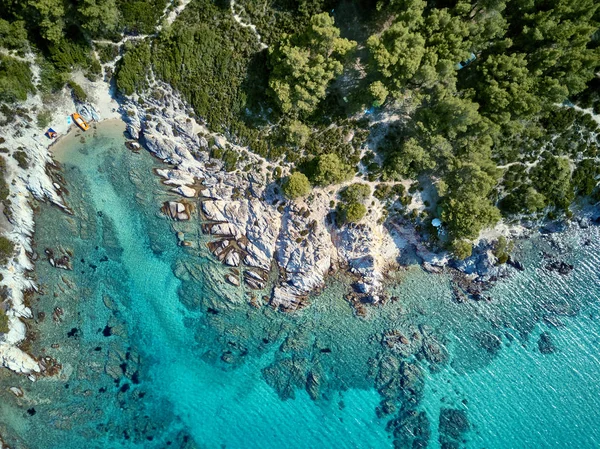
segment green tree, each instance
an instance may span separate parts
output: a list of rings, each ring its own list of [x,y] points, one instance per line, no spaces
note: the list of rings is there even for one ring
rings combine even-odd
[[[425,39],[420,33],[413,30],[407,23],[397,21],[379,35],[373,35],[366,41],[371,54],[374,67],[386,80],[393,93],[397,96],[419,69],[422,59],[425,53]]]
[[[369,87],[369,92],[373,99],[372,105],[375,107],[379,107],[383,105],[388,97],[389,91],[381,81],[374,81]]]
[[[542,210],[546,207],[546,199],[544,195],[538,192],[534,188],[530,187],[526,191],[524,197],[524,202],[525,210],[529,213],[534,213],[538,212]]]
[[[135,44],[127,45],[125,53],[119,64],[116,75],[116,84],[118,89],[126,95],[132,95],[134,92],[143,90],[147,85],[147,75],[151,62],[151,56],[150,47],[148,43],[144,41],[136,45]]]
[[[308,140],[310,136],[311,131],[309,127],[298,120],[292,120],[285,128],[287,136],[287,141],[293,145],[301,147],[305,145]]]
[[[579,195],[587,196],[591,194],[598,183],[597,177],[600,171],[600,170],[596,161],[592,159],[585,159],[579,163],[573,173],[572,181]]]
[[[16,59],[11,57],[0,54],[0,102],[13,103],[17,101],[26,101],[28,93],[34,93],[35,89],[32,80],[32,73],[28,63]]]
[[[535,91],[535,78],[531,76],[527,67],[526,54],[514,54],[508,55],[502,54],[496,55],[492,54],[478,67],[481,74],[481,82],[477,90],[479,101],[483,106],[483,112],[497,122],[502,123],[508,122],[512,118],[527,118],[539,112],[541,108],[540,101]]]
[[[295,199],[306,195],[310,192],[311,188],[310,182],[306,176],[302,173],[298,172],[294,172],[284,180],[282,187],[283,192],[286,197],[290,199]]]
[[[432,8],[426,18],[422,33],[427,38],[426,45],[434,50],[439,60],[446,60],[453,68],[457,62],[467,59],[470,55],[471,47],[470,36],[471,32],[469,22],[465,18],[446,8],[442,9]]]
[[[480,165],[473,163],[466,163],[448,175],[448,191],[439,204],[442,209],[441,217],[447,228],[452,239],[475,239],[483,228],[493,226],[500,218],[500,212],[491,202],[489,198],[497,182],[496,178],[484,170]]]
[[[456,258],[462,260],[466,259],[472,255],[472,247],[473,249],[472,243],[466,240],[455,240],[452,245],[452,251]]]
[[[294,35],[283,35],[280,41],[269,49],[269,60],[271,67],[269,82],[270,89],[279,106],[284,113],[303,114],[309,114],[315,111],[319,103],[326,95],[326,89],[334,78],[342,73],[343,67],[342,61],[345,56],[356,47],[356,43],[340,37],[340,30],[335,27],[333,18],[326,13],[322,13],[311,17],[309,26],[304,32]]]
[[[115,0],[83,0],[78,3],[77,9],[81,17],[82,28],[92,36],[105,35],[115,32],[119,23],[119,11]]]
[[[386,168],[391,172],[400,177],[409,178],[416,178],[422,171],[434,168],[436,164],[427,151],[419,145],[418,141],[414,138],[410,138],[401,144],[400,149],[393,154],[390,161],[386,163]]]
[[[498,260],[498,264],[504,264],[507,262],[514,247],[513,242],[508,241],[505,236],[500,236],[496,242],[494,246],[494,254]]]
[[[354,202],[358,202],[363,203],[371,194],[371,187],[367,184],[356,183],[348,186],[341,190],[339,194],[341,199],[345,202],[349,203]]]
[[[65,18],[65,2],[62,0],[29,0],[28,5],[32,7],[36,14],[35,20],[40,29],[41,36],[48,41],[54,43],[58,43],[64,38]]]
[[[546,154],[540,163],[536,165],[532,171],[532,180],[537,191],[544,195],[549,203],[561,209],[567,209],[575,197],[571,183],[571,166],[569,160],[563,157],[558,157]]]
[[[509,23],[509,34],[514,37],[514,49],[527,55],[530,72],[534,72],[539,80],[546,83],[546,93],[553,93],[558,95],[548,97],[549,102],[563,101],[565,94],[572,95],[584,90],[588,80],[592,78],[597,68],[600,48],[587,45],[598,27],[598,2],[594,0],[555,0],[548,2],[541,0],[512,0],[506,9],[506,13]],[[566,87],[566,91],[560,87]]]
[[[27,34],[24,21],[17,21],[10,23],[6,20],[0,19],[0,46],[13,50],[24,51],[28,45]]]
[[[333,153],[328,153],[318,157],[316,161],[316,165],[312,180],[315,184],[320,185],[338,184],[351,178],[353,175],[354,170],[348,165],[341,161],[337,155]]]
[[[362,203],[356,202],[351,202],[349,203],[341,203],[338,207],[338,220],[340,224],[351,223],[355,223],[361,220],[365,216],[366,212],[366,207]]]

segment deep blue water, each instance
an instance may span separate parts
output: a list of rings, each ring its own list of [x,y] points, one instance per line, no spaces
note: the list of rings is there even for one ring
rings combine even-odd
[[[398,274],[389,292],[400,299],[369,311],[367,319],[357,318],[345,298],[349,283],[340,275],[303,311],[288,316],[264,306],[249,306],[249,294],[260,299],[265,292],[242,292],[223,284],[224,269],[209,256],[198,218],[186,223],[170,223],[158,213],[161,202],[174,198],[151,171],[160,164],[146,153],[130,154],[118,129],[101,129],[81,143],[77,137],[65,143],[60,155],[73,217],[42,203],[37,217],[36,244],[40,256],[35,273],[42,290],[31,299],[36,321],[30,323],[34,338],[29,344],[33,353],[50,355],[63,365],[60,375],[33,383],[6,372],[1,372],[0,433],[15,448],[307,448],[376,448],[405,447],[457,447],[494,449],[563,447],[594,448],[600,447],[600,362],[597,355],[600,341],[598,268],[600,249],[598,228],[570,231],[561,238],[563,249],[542,237],[519,243],[517,253],[528,269],[498,283],[488,294],[492,301],[453,302],[450,277],[425,273],[417,266]],[[383,336],[393,330],[442,348],[443,360],[435,363],[421,353],[407,355],[385,346]],[[73,271],[53,269],[43,256],[45,248],[73,254]],[[562,276],[544,269],[547,257],[570,261],[576,267],[570,275]],[[544,331],[556,351],[541,354],[538,341]],[[176,231],[183,232],[195,245],[189,249],[177,246]],[[453,429],[439,428],[440,416],[452,416]],[[20,385],[26,396],[18,399],[4,389]],[[405,367],[420,373],[411,385]],[[57,321],[51,316],[57,306],[65,312]],[[385,396],[388,400],[387,414],[378,406]],[[420,426],[414,426],[414,416],[422,417]]]

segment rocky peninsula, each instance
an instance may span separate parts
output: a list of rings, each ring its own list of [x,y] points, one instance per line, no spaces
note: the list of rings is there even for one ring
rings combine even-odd
[[[194,213],[201,219],[203,232],[214,237],[208,246],[214,256],[231,270],[222,281],[251,291],[266,289],[270,272],[278,273],[268,300],[270,306],[285,311],[294,311],[305,305],[310,295],[323,287],[327,276],[339,269],[347,269],[355,278],[353,301],[358,306],[363,303],[377,304],[385,299],[382,288],[388,269],[398,270],[401,251],[409,247],[416,252],[428,270],[445,267],[451,259],[447,253],[437,254],[426,248],[413,226],[390,225],[383,218],[383,207],[377,198],[371,196],[368,214],[360,223],[338,227],[332,222],[330,202],[336,198],[337,188],[316,188],[309,197],[294,201],[284,198],[274,174],[275,166],[244,148],[227,141],[224,136],[212,133],[193,118],[189,106],[167,85],[158,82],[143,96],[112,98],[109,84],[103,81],[92,82],[81,79],[81,83],[90,94],[90,101],[84,104],[73,101],[65,90],[56,104],[56,129],[62,136],[75,126],[59,120],[75,110],[90,120],[122,119],[126,122],[128,135],[165,163],[165,168],[156,171],[166,186],[181,196],[181,200],[156,206],[171,220],[188,220]],[[11,149],[28,148],[29,163],[27,168],[21,168],[9,157],[10,213],[10,232],[5,234],[16,244],[16,256],[2,272],[9,295],[10,332],[2,337],[0,352],[3,365],[16,372],[31,375],[43,371],[36,359],[21,351],[18,346],[26,337],[26,329],[20,318],[32,318],[23,295],[37,286],[28,276],[38,255],[31,245],[34,227],[33,207],[35,201],[50,201],[69,213],[69,209],[62,196],[60,183],[52,178],[52,146],[24,113],[6,134],[4,145]],[[233,150],[239,155],[237,167],[226,169],[224,161],[210,157],[214,149]],[[29,109],[41,107],[41,98],[34,97],[21,107]],[[491,255],[486,265],[478,267],[480,274],[488,274],[495,263]],[[469,262],[457,267],[469,272]],[[503,232],[517,232],[504,226]],[[485,253],[489,253],[489,244],[485,243]],[[423,205],[416,201],[413,207],[418,208]]]
[[[225,136],[211,132],[169,85],[156,80],[142,95],[116,96],[109,79],[92,82],[81,76],[77,79],[89,94],[89,102],[75,101],[66,90],[54,100],[54,127],[62,136],[75,126],[59,117],[67,117],[75,110],[92,122],[118,118],[126,123],[132,149],[138,151],[142,146],[166,164],[155,172],[170,189],[182,198],[157,206],[168,219],[185,221],[196,215],[201,220],[203,232],[213,237],[208,246],[213,256],[230,269],[223,281],[246,291],[270,289],[265,300],[273,307],[288,312],[297,310],[307,303],[309,295],[323,288],[327,276],[343,268],[355,278],[353,293],[349,298],[360,315],[365,313],[365,304],[378,304],[386,301],[382,288],[388,271],[401,269],[403,254],[412,253],[426,270],[436,273],[449,266],[457,273],[458,295],[471,294],[478,298],[488,282],[507,274],[508,264],[520,269],[518,261],[501,266],[493,250],[499,235],[517,239],[538,228],[534,223],[528,226],[499,224],[493,229],[482,232],[472,256],[463,261],[453,260],[450,252],[433,252],[412,222],[400,223],[386,219],[383,202],[371,194],[366,201],[369,205],[366,216],[358,223],[339,226],[335,225],[331,207],[340,188],[364,179],[358,177],[334,187],[317,187],[305,198],[290,201],[282,194],[279,179],[292,169],[291,164],[275,165],[245,148],[229,141]],[[26,328],[21,319],[32,318],[26,302],[26,292],[36,289],[35,281],[27,276],[38,255],[31,245],[34,226],[33,211],[34,201],[49,201],[70,213],[62,197],[60,183],[53,179],[49,168],[54,166],[51,146],[25,112],[16,115],[15,123],[3,130],[4,145],[11,151],[26,147],[29,162],[26,168],[20,167],[14,159],[8,158],[8,182],[11,193],[5,233],[15,245],[16,255],[1,271],[6,288],[10,331],[1,337],[0,356],[3,366],[33,378],[44,370],[37,360],[19,349],[19,345],[26,337]],[[225,150],[236,152],[237,161],[234,167],[211,155]],[[17,108],[24,111],[42,108],[42,99],[38,94]],[[407,210],[419,212],[424,209],[422,194],[413,195]],[[269,284],[270,273],[276,273],[275,284]],[[373,117],[373,124],[379,124],[382,117]],[[181,245],[189,244],[182,235]],[[363,151],[370,150],[368,141]]]

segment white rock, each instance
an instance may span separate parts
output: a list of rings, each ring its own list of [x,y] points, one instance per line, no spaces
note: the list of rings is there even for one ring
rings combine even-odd
[[[196,196],[196,191],[192,188],[188,186],[179,186],[173,190],[181,195],[186,197],[191,198]]]
[[[22,397],[24,394],[23,390],[21,388],[17,387],[10,387],[9,389],[11,393],[12,393],[17,397]]]
[[[237,277],[231,274],[229,274],[226,278],[227,281],[231,284],[235,286],[239,286],[240,284],[240,282],[239,277]]]
[[[239,266],[240,262],[240,256],[238,252],[236,251],[230,251],[227,255],[225,259],[225,262],[227,265],[236,267]]]

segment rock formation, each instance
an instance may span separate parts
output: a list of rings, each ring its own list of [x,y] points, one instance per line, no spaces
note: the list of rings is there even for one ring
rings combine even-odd
[[[272,291],[270,303],[273,307],[288,311],[297,309],[306,303],[307,296],[324,285],[325,276],[336,266],[347,266],[359,279],[363,286],[361,292],[375,304],[380,300],[383,271],[398,257],[398,250],[388,232],[378,223],[332,229],[325,218],[331,209],[324,193],[320,201],[305,203],[301,200],[294,202],[287,201],[280,195],[270,176],[273,169],[267,162],[243,148],[229,143],[221,136],[209,133],[203,126],[192,119],[184,102],[167,85],[157,85],[153,88],[159,94],[145,97],[142,103],[129,98],[122,106],[129,134],[144,144],[152,153],[171,166],[155,171],[172,190],[186,199],[179,201],[168,201],[162,205],[162,212],[171,219],[182,221],[192,217],[191,207],[196,200],[203,231],[214,238],[208,245],[213,255],[225,265],[239,269],[245,288],[264,289],[267,285],[267,277],[274,263],[281,274]],[[223,162],[209,156],[214,149],[235,151],[252,170],[227,171]],[[239,278],[228,274],[224,279],[231,285],[239,285]]]

